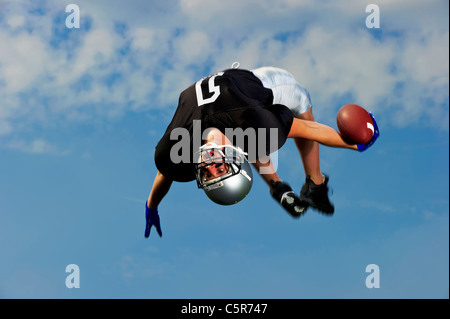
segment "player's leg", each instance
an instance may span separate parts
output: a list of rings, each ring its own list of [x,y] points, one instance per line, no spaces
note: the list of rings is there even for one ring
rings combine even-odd
[[[308,207],[307,203],[303,201],[297,196],[289,185],[281,180],[277,173],[269,156],[267,156],[264,158],[256,161],[253,165],[259,174],[267,184],[269,186],[272,197],[284,207],[288,212],[292,216],[296,218],[300,217],[301,215],[305,213]]]
[[[334,210],[328,199],[328,195],[327,180],[323,176],[320,169],[319,146],[316,139],[326,142],[334,143],[339,142],[340,136],[334,136],[334,132],[328,130],[329,128],[315,122],[312,112],[312,104],[308,90],[299,84],[292,74],[282,69],[270,67],[263,67],[252,71],[260,79],[264,86],[271,89],[273,93],[273,103],[287,106],[295,116],[289,136],[293,138],[299,151],[304,168],[306,177],[303,194],[303,198],[308,200],[312,205],[318,209],[327,213]],[[317,184],[319,188],[318,190],[313,185]],[[305,185],[310,186],[306,189]]]
[[[306,179],[302,187],[300,194],[300,199],[306,202],[311,206],[326,214],[333,214],[334,210],[334,206],[330,201],[328,195],[328,176],[323,175],[320,168],[319,144],[318,142],[300,137],[295,137],[293,138],[298,149],[303,163]],[[307,112],[297,115],[297,118],[314,122],[314,118],[312,112],[312,108],[309,108]]]
[[[323,179],[322,174],[320,167],[319,147],[319,143],[315,141],[310,140],[299,137],[293,137],[294,140],[300,154],[305,172],[305,176],[309,176],[314,183],[318,185],[323,183]],[[297,118],[310,121],[314,121],[313,113],[312,112],[312,108],[309,108],[305,113],[297,115]]]

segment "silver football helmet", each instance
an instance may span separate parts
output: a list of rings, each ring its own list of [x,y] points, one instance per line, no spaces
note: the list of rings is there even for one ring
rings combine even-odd
[[[198,154],[198,160],[194,165],[196,178],[198,187],[204,190],[207,196],[214,202],[221,205],[232,205],[244,199],[251,190],[253,179],[252,170],[245,156],[246,154],[242,150],[231,145],[218,145],[214,143],[208,143],[200,147]]]

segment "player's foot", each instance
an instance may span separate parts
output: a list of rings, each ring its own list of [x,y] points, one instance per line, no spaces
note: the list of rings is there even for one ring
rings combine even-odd
[[[310,176],[307,176],[306,180],[301,190],[300,195],[300,199],[305,202],[306,202],[312,207],[327,215],[332,215],[334,212],[334,206],[330,201],[328,197],[328,185],[329,178],[327,175],[323,175],[324,180],[322,184],[317,185],[311,180]]]
[[[288,212],[293,217],[297,218],[304,214],[308,208],[308,204],[300,199],[293,191],[291,187],[287,183],[281,182],[273,182],[272,180],[271,185],[272,186],[271,193],[272,197],[284,207]]]

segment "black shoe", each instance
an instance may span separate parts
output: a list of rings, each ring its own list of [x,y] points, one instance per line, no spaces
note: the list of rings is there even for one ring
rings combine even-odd
[[[283,182],[275,182],[271,182],[272,187],[271,196],[278,202],[286,209],[291,216],[297,218],[304,214],[308,208],[308,204],[298,198],[289,185]]]
[[[333,204],[329,201],[328,194],[328,186],[327,186],[329,179],[328,175],[323,175],[324,181],[321,185],[317,185],[311,180],[310,176],[307,176],[305,183],[302,188],[300,194],[300,199],[305,202],[306,202],[312,207],[327,215],[332,215],[334,212],[334,208]]]

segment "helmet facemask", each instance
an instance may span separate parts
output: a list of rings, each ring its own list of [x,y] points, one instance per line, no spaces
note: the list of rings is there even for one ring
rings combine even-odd
[[[218,145],[214,143],[208,143],[200,147],[197,156],[197,163],[194,163],[195,174],[198,187],[204,190],[210,199],[217,203],[224,205],[234,204],[244,198],[250,190],[252,183],[252,173],[249,165],[245,158],[245,154],[242,150],[231,145]],[[238,192],[241,191],[242,195]]]
[[[198,154],[198,163],[194,164],[197,183],[199,188],[221,187],[216,185],[215,187],[212,185],[240,173],[241,168],[241,164],[243,160],[242,156],[246,154],[240,150],[230,145],[218,145],[214,143],[208,143],[200,147]]]

